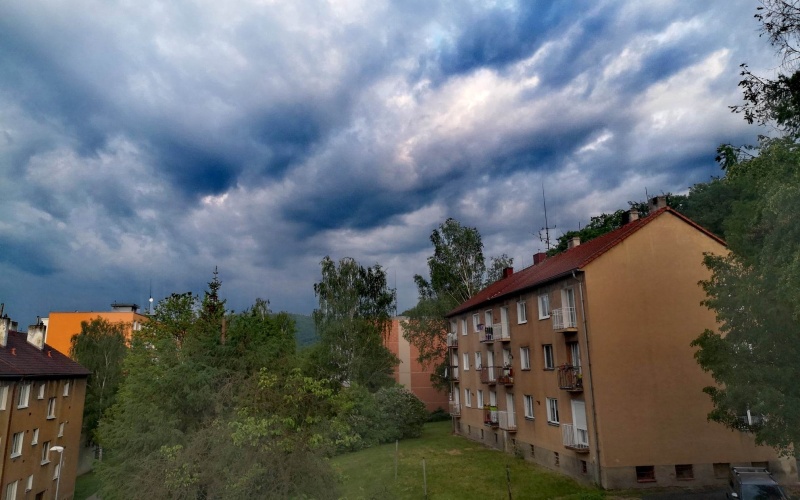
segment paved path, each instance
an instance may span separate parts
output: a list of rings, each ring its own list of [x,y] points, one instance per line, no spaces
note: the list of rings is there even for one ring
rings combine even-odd
[[[660,493],[642,496],[642,500],[725,500],[727,497],[724,490],[717,490],[715,491],[710,491],[690,493],[678,492]]]

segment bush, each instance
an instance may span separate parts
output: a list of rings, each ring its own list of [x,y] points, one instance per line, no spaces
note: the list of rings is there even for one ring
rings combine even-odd
[[[440,407],[434,411],[429,414],[427,421],[430,422],[448,421],[452,418],[449,412]]]
[[[415,395],[400,386],[395,386],[380,389],[375,395],[376,400],[386,426],[386,432],[383,437],[385,442],[390,442],[399,439],[418,437],[422,434],[423,426],[428,416],[425,406]]]

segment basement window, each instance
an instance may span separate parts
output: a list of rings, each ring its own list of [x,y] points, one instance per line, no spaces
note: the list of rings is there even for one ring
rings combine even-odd
[[[560,456],[558,452],[554,452],[554,465],[558,467],[560,466]]]
[[[676,464],[675,467],[675,471],[676,479],[681,480],[694,480],[693,472],[693,468],[692,464]]]
[[[656,482],[654,466],[650,465],[648,466],[635,466],[636,476],[637,482]]]

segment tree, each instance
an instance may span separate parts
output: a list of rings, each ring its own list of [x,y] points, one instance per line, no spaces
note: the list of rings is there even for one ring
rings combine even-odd
[[[100,317],[88,321],[81,322],[81,332],[71,338],[70,356],[92,372],[87,384],[83,421],[83,433],[89,441],[97,441],[95,433],[102,415],[114,402],[117,391],[123,377],[122,364],[127,353],[126,336],[126,326],[121,323],[112,323]]]
[[[395,302],[395,291],[387,287],[386,274],[379,264],[367,269],[351,258],[342,258],[337,265],[328,255],[321,262],[322,280],[314,285],[314,291],[319,300],[319,307],[313,314],[320,341],[314,348],[312,368],[316,371],[317,377],[328,378],[343,383],[357,383],[373,391],[392,382],[392,371],[398,360],[383,344],[391,328],[391,318]]]
[[[762,139],[758,156],[731,165],[727,173],[727,181],[736,185],[739,192],[724,223],[730,251],[726,256],[706,255],[705,263],[712,273],[709,279],[701,283],[707,295],[704,304],[715,311],[720,325],[719,332],[707,330],[692,343],[698,347],[696,357],[701,367],[712,374],[717,385],[705,388],[715,406],[708,418],[735,428],[745,428],[753,432],[758,443],[770,445],[788,453],[800,442],[800,389],[796,382],[800,376],[800,366],[797,361],[800,350],[800,226],[796,218],[800,205],[800,148],[791,137],[776,139]]]
[[[498,281],[503,278],[503,273],[505,269],[513,267],[513,258],[504,253],[499,256],[494,256],[490,258],[490,265],[487,271],[487,276],[486,283],[487,285]]]

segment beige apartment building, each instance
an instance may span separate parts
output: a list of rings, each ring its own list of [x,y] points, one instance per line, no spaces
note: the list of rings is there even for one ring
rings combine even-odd
[[[533,265],[516,273],[507,268],[504,277],[449,313],[448,353],[452,378],[451,407],[456,432],[606,489],[657,486],[692,487],[725,483],[730,465],[767,465],[779,481],[795,481],[798,475],[794,461],[780,459],[771,448],[755,445],[752,433],[732,430],[706,419],[713,405],[702,389],[714,382],[696,363],[690,342],[707,328],[715,328],[715,314],[700,304],[705,295],[698,282],[710,276],[702,261],[704,252],[722,254],[727,251],[723,241],[654,198],[650,216],[640,219],[634,211],[624,227],[583,244],[574,240],[566,252],[549,258],[537,253]]]
[[[40,324],[30,326],[27,333],[15,332],[8,317],[1,317],[0,322],[0,430],[0,499],[69,499],[73,497],[78,461],[83,410],[87,379],[90,372],[44,342],[45,326]]]

